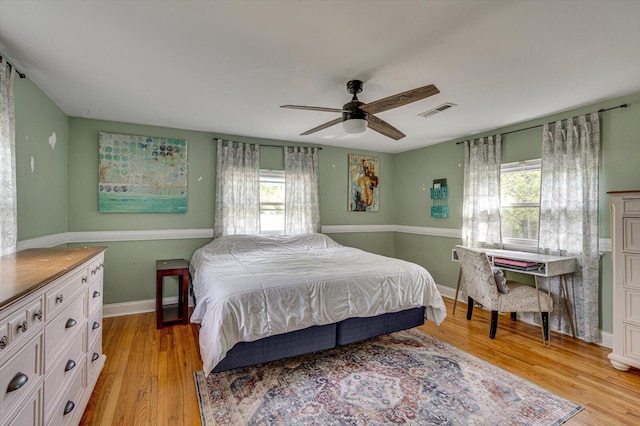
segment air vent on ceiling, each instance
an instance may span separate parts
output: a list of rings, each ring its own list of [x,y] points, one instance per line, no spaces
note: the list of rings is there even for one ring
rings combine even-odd
[[[426,118],[427,118],[434,115],[446,110],[452,107],[456,106],[456,104],[450,103],[446,103],[437,107],[419,114],[417,115]]]

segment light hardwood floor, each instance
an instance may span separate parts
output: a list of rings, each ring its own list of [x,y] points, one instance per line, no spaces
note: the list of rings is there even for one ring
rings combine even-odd
[[[489,340],[489,315],[478,308],[474,310],[474,319],[466,321],[466,304],[458,304],[456,315],[452,315],[452,300],[446,299],[449,315],[440,327],[429,322],[420,328],[427,333],[529,380],[561,396],[583,405],[585,409],[570,420],[566,425],[640,425],[640,371],[621,372],[614,369],[607,359],[608,349],[552,332],[552,348],[542,347],[539,328],[522,322],[512,322],[508,314],[500,316],[496,340]],[[198,330],[196,325],[178,325],[155,330],[155,313],[144,314],[104,319],[103,348],[107,361],[81,423],[87,425],[200,425],[200,419],[193,372],[201,368],[198,346]]]

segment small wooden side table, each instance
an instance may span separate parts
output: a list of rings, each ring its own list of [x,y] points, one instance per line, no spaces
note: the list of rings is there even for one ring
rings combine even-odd
[[[157,328],[160,329],[165,325],[181,323],[188,324],[188,298],[189,276],[189,262],[183,259],[172,259],[168,260],[156,260],[156,306]],[[178,276],[179,285],[178,298],[178,304],[167,305],[163,305],[163,276]]]

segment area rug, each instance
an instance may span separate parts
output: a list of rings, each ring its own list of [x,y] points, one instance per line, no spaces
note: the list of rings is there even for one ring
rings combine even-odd
[[[211,374],[207,378],[201,370],[195,373],[203,425],[375,425],[394,424],[417,425],[559,425],[580,411],[582,407],[418,330],[408,330],[325,351],[260,365]]]

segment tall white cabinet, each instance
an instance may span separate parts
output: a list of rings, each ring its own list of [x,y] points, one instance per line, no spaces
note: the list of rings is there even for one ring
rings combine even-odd
[[[70,247],[66,248],[32,249],[0,257],[0,426],[37,425],[57,426],[78,425],[106,359],[102,351],[102,303],[104,247]]]
[[[621,191],[619,192],[609,192],[611,203],[611,229],[613,273],[613,332],[614,336],[613,351],[608,357],[615,368],[625,371],[631,367],[640,368],[640,191]]]

